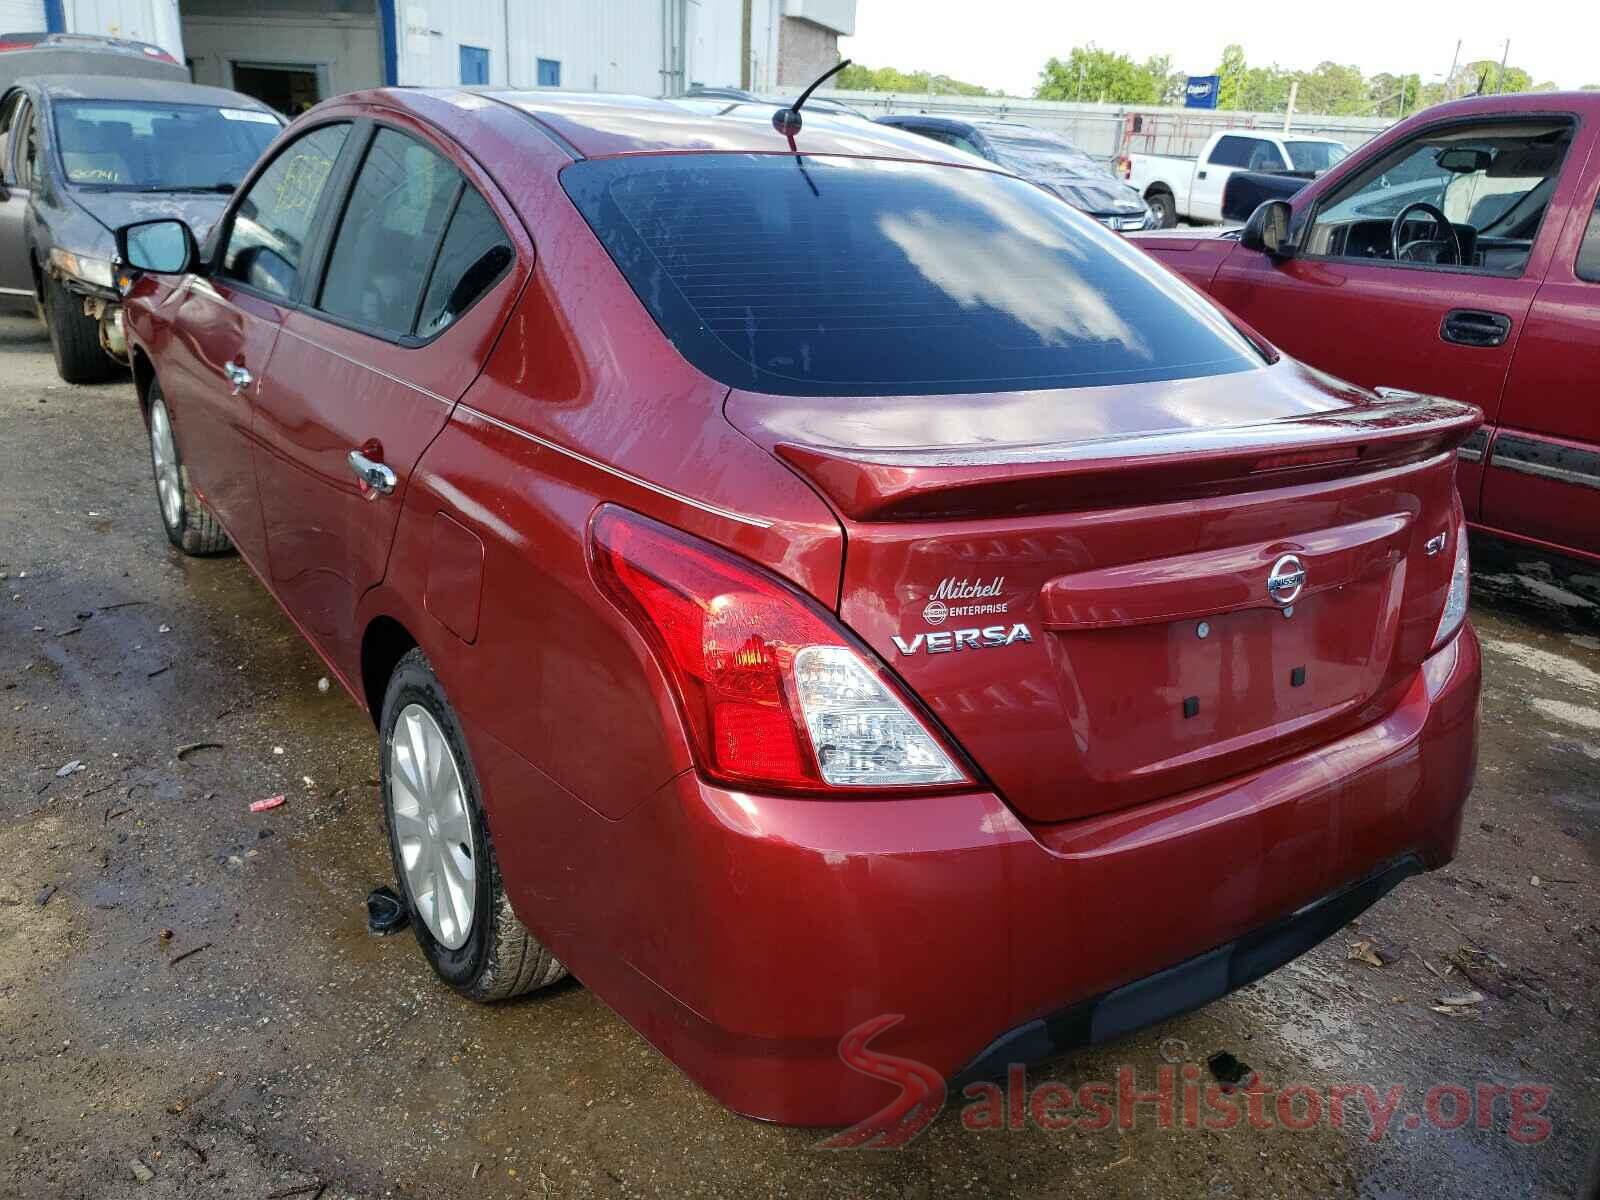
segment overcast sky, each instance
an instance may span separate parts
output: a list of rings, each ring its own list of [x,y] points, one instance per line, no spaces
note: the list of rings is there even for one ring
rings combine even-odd
[[[1013,94],[1030,95],[1044,61],[1052,55],[1065,58],[1074,45],[1088,43],[1129,54],[1140,62],[1152,55],[1171,54],[1175,68],[1194,74],[1210,73],[1228,42],[1240,42],[1249,62],[1309,70],[1324,59],[1357,66],[1365,73],[1415,71],[1426,80],[1446,74],[1459,36],[1462,61],[1501,58],[1506,36],[1511,38],[1511,64],[1528,70],[1536,82],[1552,80],[1566,89],[1600,81],[1600,18],[1592,0],[1531,0],[1515,5],[1485,0],[1454,0],[1440,4],[1404,4],[1389,0],[1338,0],[1334,3],[1200,4],[1190,0],[1144,0],[1131,4],[1098,4],[1072,0],[857,0],[857,35],[840,41],[842,53],[868,66],[932,71]]]

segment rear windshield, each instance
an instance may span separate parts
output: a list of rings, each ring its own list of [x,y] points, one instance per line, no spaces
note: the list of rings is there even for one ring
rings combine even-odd
[[[822,156],[699,154],[621,158],[574,163],[560,175],[567,192],[665,334],[696,368],[730,386],[778,394],[821,395],[948,393],[1103,385],[1207,376],[1247,370],[1262,361],[1215,309],[1142,253],[1034,185],[992,172],[934,165]]]
[[[1319,172],[1327,170],[1348,156],[1349,151],[1342,145],[1328,142],[1312,142],[1290,141],[1285,143],[1293,170],[1303,172]]]

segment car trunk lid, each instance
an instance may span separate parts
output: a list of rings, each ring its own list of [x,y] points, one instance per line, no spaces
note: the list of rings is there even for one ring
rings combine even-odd
[[[848,546],[838,612],[930,707],[1009,803],[1027,818],[1048,822],[1103,813],[1215,782],[1355,730],[1387,712],[1427,655],[1448,584],[1451,558],[1435,540],[1452,526],[1454,446],[1479,424],[1476,409],[1410,394],[1381,400],[1288,362],[1255,373],[1165,384],[982,396],[795,399],[731,393],[729,418],[823,492],[843,518]]]

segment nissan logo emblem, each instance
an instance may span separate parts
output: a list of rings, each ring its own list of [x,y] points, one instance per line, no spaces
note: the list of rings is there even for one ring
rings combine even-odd
[[[1277,559],[1269,573],[1266,586],[1269,596],[1278,604],[1286,606],[1292,604],[1303,590],[1306,580],[1306,570],[1297,555],[1287,554]]]

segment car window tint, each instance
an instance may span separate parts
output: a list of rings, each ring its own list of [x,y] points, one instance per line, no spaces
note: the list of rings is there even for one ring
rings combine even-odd
[[[430,280],[416,331],[420,337],[430,337],[449,327],[496,282],[513,260],[514,252],[507,236],[487,203],[477,191],[468,188],[463,194],[452,218]]]
[[[389,129],[379,130],[364,158],[333,245],[317,306],[327,313],[372,330],[398,336],[411,333],[431,262],[463,181],[461,175],[445,158],[412,138]]]
[[[1600,282],[1600,198],[1597,198],[1596,206],[1590,220],[1578,254],[1576,269],[1578,277],[1588,281]]]
[[[276,297],[290,297],[296,290],[310,224],[350,126],[342,123],[318,128],[292,143],[274,159],[250,187],[236,209],[222,261],[221,274]]]
[[[1252,153],[1257,145],[1261,144],[1259,139],[1231,135],[1222,137],[1214,148],[1209,160],[1209,164],[1217,166],[1243,167],[1248,164]]]
[[[1262,360],[1212,306],[1134,246],[1077,214],[1035,185],[1005,175],[933,164],[827,157],[726,154],[621,157],[573,163],[559,175],[565,189],[666,336],[698,369],[729,386],[790,395],[882,395],[1080,387],[1219,375],[1259,367]]]

